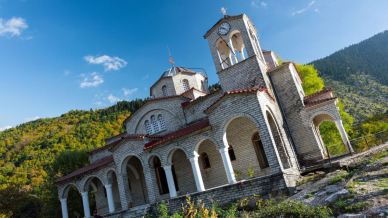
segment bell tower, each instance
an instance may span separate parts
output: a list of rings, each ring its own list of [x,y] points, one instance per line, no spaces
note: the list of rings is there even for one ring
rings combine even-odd
[[[246,14],[240,14],[242,15],[232,16],[226,15],[221,19],[211,28],[206,33],[204,37],[208,42],[212,56],[221,85],[224,91],[236,89],[248,88],[256,86],[265,86],[269,85],[267,74],[266,76],[267,67],[261,47],[257,37],[257,32],[253,24]]]

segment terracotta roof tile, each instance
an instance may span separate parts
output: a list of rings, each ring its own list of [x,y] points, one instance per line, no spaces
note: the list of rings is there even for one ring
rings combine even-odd
[[[314,98],[326,93],[331,92],[332,92],[332,89],[330,88],[326,88],[322,90],[312,94],[304,97],[304,101],[308,100],[309,99]]]
[[[79,177],[89,172],[91,172],[101,168],[102,167],[108,164],[113,162],[113,157],[111,156],[109,156],[96,161],[88,165],[76,170],[69,174],[59,178],[54,182],[57,183],[62,183],[67,181],[73,178]]]
[[[148,150],[153,148],[164,143],[168,142],[181,137],[188,135],[192,133],[210,126],[210,124],[208,118],[204,118],[196,122],[194,122],[183,128],[168,134],[162,136],[158,139],[149,142],[145,144],[144,149],[144,150]]]
[[[124,140],[143,140],[146,135],[142,134],[132,134],[128,135],[122,134],[120,134],[117,136],[122,135],[120,139],[117,140],[107,144],[103,146],[90,151],[87,153],[92,154],[97,153],[99,151],[103,150],[108,149],[117,145],[123,141]]]
[[[313,106],[329,101],[337,99],[337,97],[331,97],[329,98],[321,99],[313,101],[309,101],[305,102],[305,107],[309,107]]]

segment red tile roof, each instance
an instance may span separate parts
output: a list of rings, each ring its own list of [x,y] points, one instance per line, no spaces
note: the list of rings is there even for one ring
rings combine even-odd
[[[309,107],[323,103],[329,101],[337,99],[338,98],[334,96],[332,91],[331,88],[326,88],[323,90],[304,97],[304,101],[305,107]]]
[[[254,86],[256,87],[242,89],[238,89],[225,92],[224,93],[222,96],[207,108],[203,111],[207,112],[222,100],[225,96],[235,94],[251,93],[259,91],[267,91],[267,88],[263,87],[262,87]]]
[[[109,156],[96,161],[88,165],[76,170],[69,174],[59,178],[54,182],[57,183],[62,183],[67,181],[71,179],[79,177],[89,172],[91,172],[97,170],[106,165],[113,162],[113,157],[111,156]]]
[[[305,107],[309,107],[313,106],[329,101],[337,99],[337,97],[332,97],[324,99],[323,99],[312,101],[305,102]]]
[[[198,121],[194,122],[183,128],[178,130],[159,137],[158,139],[149,142],[145,144],[144,149],[144,150],[148,150],[153,148],[157,146],[173,140],[190,134],[194,132],[198,131],[210,126],[210,124],[208,118],[205,118]]]
[[[107,144],[101,147],[95,149],[88,152],[89,154],[93,154],[98,152],[102,150],[108,149],[117,145],[123,141],[124,140],[143,140],[146,135],[142,134],[132,134],[128,135],[122,134],[120,134],[117,136],[122,135],[120,139],[117,139],[117,140]]]
[[[206,95],[207,93],[204,92],[193,87],[192,88],[188,90],[181,94],[181,96],[183,96],[192,100],[196,99],[195,98],[194,93],[196,91],[202,93]]]

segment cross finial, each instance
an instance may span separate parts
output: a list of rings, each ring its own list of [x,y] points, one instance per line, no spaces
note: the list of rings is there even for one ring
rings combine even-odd
[[[173,67],[175,64],[175,62],[171,54],[169,47],[167,47],[169,58],[169,62]]]
[[[222,14],[225,16],[227,15],[227,11],[225,7],[221,7],[221,9],[220,9]]]

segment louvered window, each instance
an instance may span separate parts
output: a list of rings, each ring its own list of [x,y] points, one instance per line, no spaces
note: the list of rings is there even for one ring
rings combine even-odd
[[[156,133],[160,131],[158,123],[154,114],[153,116],[152,114],[151,119],[151,126],[152,124],[153,133]]]
[[[165,130],[166,128],[164,119],[162,115],[160,113],[158,116],[158,121],[160,129],[161,130]]]
[[[144,123],[147,134],[152,134],[152,129],[149,121],[147,120],[146,119],[145,123]]]
[[[184,91],[188,91],[190,89],[189,82],[187,79],[183,79],[185,80],[182,80],[183,86]]]

